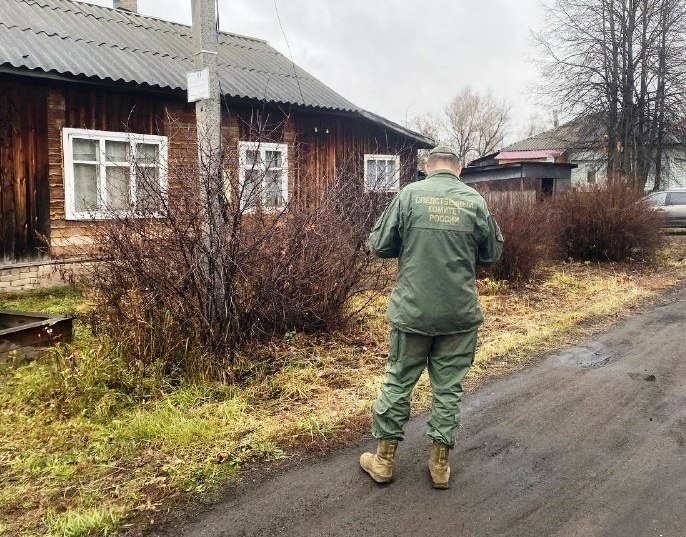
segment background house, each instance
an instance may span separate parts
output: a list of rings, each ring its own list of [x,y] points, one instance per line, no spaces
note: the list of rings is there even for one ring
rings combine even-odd
[[[135,0],[115,0],[121,9],[111,9],[68,0],[3,0],[0,12],[0,263],[0,285],[31,285],[46,273],[43,267],[70,259],[90,241],[89,232],[97,222],[97,207],[113,182],[127,187],[134,199],[140,195],[127,169],[127,155],[147,156],[161,168],[151,170],[172,189],[187,187],[166,171],[196,155],[194,105],[186,102],[186,73],[194,69],[191,27],[135,14]],[[244,156],[265,151],[282,166],[277,172],[283,195],[262,203],[308,203],[317,197],[325,182],[350,163],[357,165],[360,188],[392,192],[415,178],[417,149],[432,147],[432,140],[360,108],[301,69],[262,40],[228,33],[219,33],[219,72],[224,103],[222,125],[224,142]],[[377,184],[380,169],[387,173],[387,179]],[[110,203],[127,202],[110,196]]]
[[[607,158],[604,148],[606,144],[602,122],[594,115],[581,117],[540,134],[522,140],[503,148],[498,152],[470,163],[470,167],[482,167],[486,164],[506,167],[516,165],[523,169],[523,178],[535,174],[541,185],[555,183],[555,191],[566,185],[601,182],[606,178]],[[686,187],[686,147],[676,140],[672,140],[667,144],[663,158],[664,185],[666,189]],[[485,171],[468,167],[466,176],[492,181]],[[652,189],[655,177],[650,173],[646,189]],[[563,173],[564,168],[569,170],[569,175]],[[533,163],[539,166],[532,168]],[[538,180],[532,183],[539,184]]]
[[[519,196],[532,200],[540,200],[563,192],[572,185],[571,175],[577,164],[542,159],[538,160],[516,160],[516,156],[508,161],[502,162],[496,160],[500,153],[494,153],[474,161],[462,170],[461,179],[483,193],[488,193],[492,196],[501,193],[515,193]]]

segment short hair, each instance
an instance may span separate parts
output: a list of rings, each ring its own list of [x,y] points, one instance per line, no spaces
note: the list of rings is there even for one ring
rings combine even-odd
[[[448,153],[433,153],[428,156],[427,162],[427,166],[432,167],[439,163],[449,164],[451,168],[460,168],[461,164],[460,159],[456,156],[452,154]]]

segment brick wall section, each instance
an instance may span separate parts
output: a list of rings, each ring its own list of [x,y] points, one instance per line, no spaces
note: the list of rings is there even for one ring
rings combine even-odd
[[[0,266],[0,294],[13,293],[17,292],[51,288],[68,283],[63,276],[66,270],[72,269],[72,263],[39,262],[35,263],[30,263]]]

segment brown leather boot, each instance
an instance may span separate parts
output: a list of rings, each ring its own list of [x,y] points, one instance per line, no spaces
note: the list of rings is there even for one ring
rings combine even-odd
[[[434,441],[428,463],[428,465],[434,489],[448,489],[449,487],[450,469],[448,460],[450,448],[446,445],[438,441]]]
[[[360,457],[360,465],[372,478],[376,483],[389,483],[392,479],[393,473],[394,459],[398,444],[398,440],[391,440],[381,439],[378,443],[376,454],[368,453],[363,453]]]

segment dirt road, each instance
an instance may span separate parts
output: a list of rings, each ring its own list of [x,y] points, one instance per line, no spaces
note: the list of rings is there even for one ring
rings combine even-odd
[[[430,488],[425,465],[428,445],[422,415],[409,423],[406,441],[400,446],[395,483],[379,488],[357,467],[360,448],[372,448],[372,440],[340,451],[270,479],[240,487],[231,499],[164,535],[205,536],[425,536],[572,536],[581,537],[686,536],[686,290],[681,290],[648,313],[642,314],[587,344],[550,356],[534,367],[494,383],[466,398],[459,445],[452,457],[454,480],[450,491],[435,491]]]

